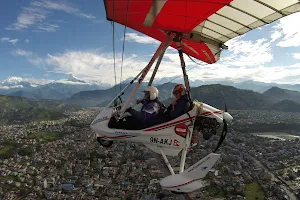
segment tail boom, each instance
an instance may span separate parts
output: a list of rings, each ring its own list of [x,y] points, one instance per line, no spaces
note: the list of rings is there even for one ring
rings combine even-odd
[[[186,170],[179,174],[171,175],[161,180],[160,183],[163,189],[179,192],[191,192],[200,188],[204,186],[203,185],[201,181],[207,174],[219,159],[221,155],[219,154],[211,153],[202,159]]]

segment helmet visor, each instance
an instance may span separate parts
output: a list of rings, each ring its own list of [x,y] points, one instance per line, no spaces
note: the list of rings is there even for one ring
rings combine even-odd
[[[148,91],[142,91],[144,92],[144,96],[143,99],[145,100],[149,100],[150,98],[150,92]]]

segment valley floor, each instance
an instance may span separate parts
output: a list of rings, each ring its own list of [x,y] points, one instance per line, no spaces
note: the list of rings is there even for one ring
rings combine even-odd
[[[300,143],[298,138],[280,140],[255,136],[251,133],[259,134],[267,132],[274,132],[271,126],[277,122],[283,124],[275,135],[279,137],[284,132],[295,136],[298,129],[292,129],[300,124],[300,114],[283,113],[277,112],[271,117],[264,111],[233,111],[234,122],[229,125],[228,136],[219,151],[222,155],[214,170],[205,178],[206,186],[192,193],[187,197],[180,197],[162,190],[157,182],[166,175],[166,171],[161,167],[165,165],[160,155],[154,153],[141,144],[127,143],[116,143],[110,148],[105,149],[96,142],[94,135],[88,125],[100,110],[94,109],[84,109],[77,112],[69,113],[68,117],[54,121],[33,122],[23,125],[1,125],[0,130],[0,199],[18,198],[33,199],[67,198],[78,197],[85,199],[142,199],[148,197],[152,199],[157,199],[159,195],[163,196],[167,199],[207,199],[211,198],[240,199],[281,199],[285,198],[293,200],[299,198],[300,172]],[[217,143],[219,135],[215,135],[208,141],[201,139],[198,145],[188,153],[186,168],[190,166],[211,152]],[[174,157],[169,159],[173,167],[179,162],[178,157]]]

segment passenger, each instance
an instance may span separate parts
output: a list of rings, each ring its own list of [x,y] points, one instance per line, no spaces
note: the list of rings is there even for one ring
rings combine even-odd
[[[172,120],[180,116],[189,111],[190,105],[191,105],[189,99],[185,86],[182,84],[177,84],[174,88],[172,92],[174,99],[173,101],[168,108],[166,114],[166,116],[168,120]],[[191,146],[196,146],[198,142],[198,134],[195,132],[194,132],[192,137]]]
[[[161,104],[158,99],[158,93],[159,93],[157,88],[153,86],[147,86],[144,91],[144,95],[143,99],[137,100],[137,104],[142,102],[142,107],[140,111],[135,110],[130,107],[125,111],[131,113],[131,117],[127,117],[125,121],[131,121],[127,123],[126,124],[124,128],[129,129],[141,129],[147,127],[147,121],[151,120],[156,117],[159,113],[161,108]]]
[[[187,92],[185,86],[182,84],[177,84],[174,88],[172,92],[174,99],[173,101],[167,109],[167,113],[166,113],[168,120],[171,120],[176,118],[182,115],[187,112],[190,106],[190,104]]]

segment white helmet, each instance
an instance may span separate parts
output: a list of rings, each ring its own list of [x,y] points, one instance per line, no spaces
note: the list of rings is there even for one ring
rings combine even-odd
[[[148,99],[149,98],[151,100],[153,100],[157,98],[158,97],[158,93],[159,93],[157,88],[153,86],[148,86],[144,89],[145,95],[144,99]]]

